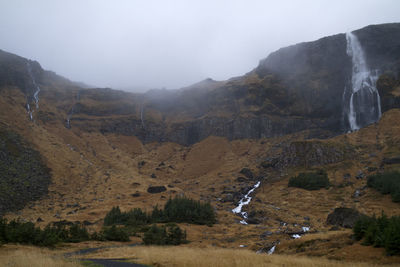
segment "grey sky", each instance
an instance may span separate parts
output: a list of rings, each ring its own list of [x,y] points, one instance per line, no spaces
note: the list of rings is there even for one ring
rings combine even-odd
[[[52,70],[68,78],[97,86],[119,88],[177,88],[189,85],[209,77],[220,80],[244,74],[257,66],[258,61],[279,48],[300,42],[314,40],[325,36],[357,29],[373,23],[400,22],[400,0],[353,0],[287,1],[283,0],[263,1],[233,1],[204,0],[192,1],[187,0],[165,1],[81,0],[58,1],[54,0],[0,0],[0,49],[39,61],[45,69]]]

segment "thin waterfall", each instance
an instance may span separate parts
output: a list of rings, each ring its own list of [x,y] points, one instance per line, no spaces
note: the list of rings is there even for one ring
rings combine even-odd
[[[379,92],[376,87],[376,83],[378,79],[378,72],[370,70],[367,66],[364,52],[357,37],[352,33],[346,33],[347,48],[346,52],[352,58],[352,67],[351,86],[345,88],[345,91],[350,90],[346,93],[351,96],[348,99],[348,107],[347,116],[351,132],[357,130],[364,126],[378,121],[381,116],[381,104]]]
[[[31,101],[33,100],[34,104],[35,102],[36,109],[39,109],[39,98],[40,88],[37,84],[34,76],[32,72],[32,68],[29,61],[27,61],[27,69],[29,76],[31,79],[34,91],[33,95],[30,95],[26,97],[26,102],[27,102],[26,106],[27,112],[31,121],[33,121],[33,110],[30,105]]]

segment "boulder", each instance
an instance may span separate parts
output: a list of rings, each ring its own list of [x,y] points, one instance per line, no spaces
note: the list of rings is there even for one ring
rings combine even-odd
[[[338,226],[346,228],[352,228],[357,220],[364,215],[358,212],[357,210],[349,208],[339,207],[341,208],[336,208],[333,212],[328,215],[327,220],[327,224]]]
[[[150,186],[147,190],[147,192],[152,194],[156,193],[160,193],[165,191],[168,189],[164,186]]]

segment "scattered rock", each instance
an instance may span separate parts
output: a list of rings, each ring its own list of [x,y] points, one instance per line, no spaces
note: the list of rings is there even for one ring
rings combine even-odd
[[[356,179],[362,179],[366,176],[365,175],[361,170],[359,171],[358,172],[356,176],[355,175]]]
[[[267,232],[263,232],[260,236],[260,238],[267,238],[267,237],[272,235],[273,233],[270,231],[265,231]]]
[[[225,194],[223,198],[222,197],[221,202],[234,202],[234,199],[233,194],[229,193],[228,193],[226,194]]]
[[[157,177],[153,172],[150,177],[153,178],[157,178]]]
[[[237,176],[236,181],[241,183],[243,182],[246,182],[248,180],[246,178],[242,177],[238,177]]]
[[[383,158],[382,163],[387,165],[396,164],[400,164],[400,156],[396,156],[398,157],[387,158]]]
[[[343,179],[347,180],[351,178],[351,175],[348,173],[347,173],[343,175]]]
[[[160,193],[165,191],[168,189],[164,186],[150,186],[147,190],[148,193],[152,193],[152,194],[156,193]]]
[[[36,221],[36,222],[40,223],[38,222],[43,222],[44,220],[40,217],[38,217]]]
[[[246,177],[250,179],[253,179],[254,177],[254,176],[252,172],[249,168],[244,168],[239,172],[242,174]]]
[[[141,193],[137,192],[130,195],[133,197],[138,197],[141,195],[139,194]]]
[[[147,163],[145,161],[141,161],[139,162],[138,163],[138,168],[144,167],[143,166]]]
[[[338,226],[346,228],[352,228],[357,220],[364,215],[360,213],[356,210],[355,209],[340,207],[342,208],[336,208],[333,212],[328,215],[327,220],[327,224]]]

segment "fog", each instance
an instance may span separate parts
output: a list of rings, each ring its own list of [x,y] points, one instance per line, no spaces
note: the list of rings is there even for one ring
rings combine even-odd
[[[0,49],[20,55],[40,62],[43,68],[51,70],[72,80],[79,81],[96,86],[142,91],[151,88],[178,88],[192,84],[209,77],[219,81],[246,73],[257,66],[258,61],[279,48],[300,42],[314,40],[325,36],[357,29],[372,24],[392,22],[400,22],[400,0],[361,0],[269,1],[236,1],[232,0],[170,1],[131,1],[71,0],[67,1],[43,0],[0,0]]]

